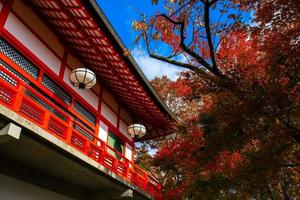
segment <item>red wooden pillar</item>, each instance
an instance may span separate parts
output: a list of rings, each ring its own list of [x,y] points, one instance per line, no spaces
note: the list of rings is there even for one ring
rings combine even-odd
[[[20,85],[17,92],[13,105],[13,110],[18,112],[20,109],[22,102],[25,89],[26,88],[22,85]]]
[[[0,14],[0,31],[2,32],[3,29],[9,13],[10,11],[14,0],[3,0],[5,1],[1,1],[3,2],[3,6],[1,11]]]

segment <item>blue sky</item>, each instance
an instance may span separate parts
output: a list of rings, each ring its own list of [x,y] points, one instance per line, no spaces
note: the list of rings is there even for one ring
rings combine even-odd
[[[149,57],[144,49],[135,47],[135,49],[133,44],[135,39],[136,33],[132,29],[132,22],[137,19],[139,19],[140,15],[143,13],[150,15],[154,14],[157,10],[163,8],[151,4],[151,0],[96,0],[108,19],[109,20],[127,48],[132,49],[132,54],[138,64],[146,76],[150,80],[157,76],[167,75],[171,79],[176,80],[177,74],[180,70],[178,67],[158,61]]]
[[[183,70],[178,67],[153,59],[148,56],[146,51],[141,47],[139,48],[134,46],[134,42],[136,34],[132,27],[132,21],[139,19],[144,12],[148,16],[152,16],[159,10],[164,11],[162,5],[152,5],[150,0],[97,0],[98,4],[105,14],[109,20],[127,48],[132,50],[131,52],[136,61],[146,76],[150,80],[157,76],[167,75],[170,79],[175,80],[179,71]],[[243,17],[246,22],[251,23],[251,13],[250,12],[246,13],[243,13]],[[211,16],[212,20],[219,20],[219,14],[220,13],[216,12]],[[236,14],[237,10],[229,9],[227,15],[234,13]],[[163,48],[161,45],[159,48]]]

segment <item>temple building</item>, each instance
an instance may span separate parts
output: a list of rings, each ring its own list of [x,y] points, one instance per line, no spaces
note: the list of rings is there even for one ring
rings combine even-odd
[[[134,163],[134,145],[136,141],[153,139],[171,133],[174,116],[159,98],[101,10],[99,5],[93,0],[0,0],[0,199],[11,200],[21,200],[25,199],[36,200],[69,200],[73,199],[92,200],[121,199],[161,199],[161,187],[157,181],[144,170]],[[140,128],[139,133],[146,134],[142,137],[134,137],[127,127]],[[95,77],[88,83],[83,83],[91,76]]]

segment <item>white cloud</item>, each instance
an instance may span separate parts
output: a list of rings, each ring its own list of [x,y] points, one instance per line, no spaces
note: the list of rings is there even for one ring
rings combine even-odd
[[[183,70],[183,69],[179,67],[151,58],[147,53],[143,51],[138,49],[134,49],[131,53],[134,58],[141,69],[148,79],[151,80],[156,76],[160,76],[166,75],[169,79],[174,80],[176,80],[178,76],[178,72],[184,71]]]

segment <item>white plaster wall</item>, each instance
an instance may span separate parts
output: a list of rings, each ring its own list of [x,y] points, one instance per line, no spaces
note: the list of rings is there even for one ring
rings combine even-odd
[[[104,90],[103,92],[103,96],[102,97],[105,102],[116,112],[117,112],[118,108],[118,104],[114,97],[108,92]]]
[[[93,107],[97,110],[98,110],[98,106],[99,98],[95,93],[90,90],[87,89],[83,90],[73,86],[70,82],[69,77],[71,70],[68,68],[66,68],[64,74],[64,81],[77,93],[82,97]]]
[[[120,132],[124,135],[131,141],[132,141],[132,139],[128,133],[127,129],[128,127],[126,123],[122,120],[120,120],[119,127]]]
[[[56,74],[59,75],[60,68],[61,66],[61,60],[54,55],[33,33],[12,13],[9,13],[7,20],[4,27],[9,32],[16,38],[28,49],[37,57]]]
[[[73,200],[73,198],[68,197],[40,187],[9,177],[2,174],[0,174],[0,199],[3,200],[55,200]]]
[[[98,134],[98,138],[105,142],[106,143],[107,143],[108,131],[108,126],[104,123],[100,121],[100,124]],[[98,141],[98,145],[100,144]]]
[[[124,121],[128,124],[132,124],[133,121],[130,116],[128,112],[122,108],[120,110],[120,115],[123,120],[126,120]]]
[[[129,160],[132,161],[132,147],[130,145],[126,143],[125,157]]]
[[[102,103],[101,110],[101,114],[110,122],[115,126],[117,126],[117,117],[116,113],[114,113],[103,101]]]

